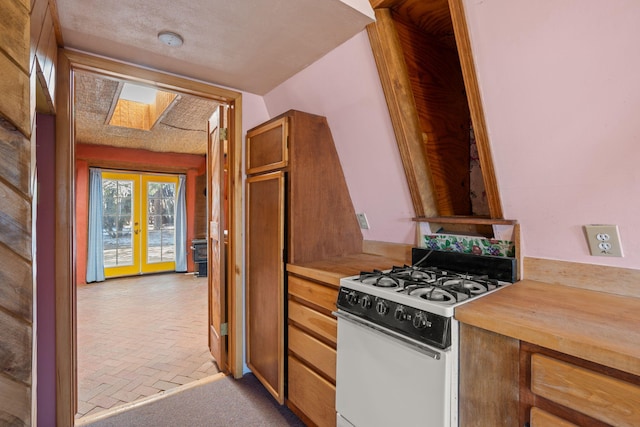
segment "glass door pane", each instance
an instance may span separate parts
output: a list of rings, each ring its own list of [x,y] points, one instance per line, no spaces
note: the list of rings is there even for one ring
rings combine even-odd
[[[144,176],[143,180],[146,193],[146,233],[145,256],[143,264],[143,271],[163,271],[175,269],[176,246],[175,237],[175,220],[177,177],[173,176]]]
[[[139,188],[137,175],[114,173],[103,173],[103,251],[105,271],[105,276],[110,277],[137,273],[139,269],[136,256],[137,232],[136,207],[136,189]]]

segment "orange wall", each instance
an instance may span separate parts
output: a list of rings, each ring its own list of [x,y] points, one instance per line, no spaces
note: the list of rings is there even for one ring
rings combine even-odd
[[[187,271],[196,271],[189,242],[194,238],[194,223],[196,199],[196,178],[206,172],[205,166],[206,160],[205,156],[185,154],[163,153],[86,144],[76,144],[76,265],[77,285],[86,283],[87,240],[88,232],[88,187],[89,167],[96,167],[126,170],[136,172],[158,172],[180,174],[186,174],[187,235]]]

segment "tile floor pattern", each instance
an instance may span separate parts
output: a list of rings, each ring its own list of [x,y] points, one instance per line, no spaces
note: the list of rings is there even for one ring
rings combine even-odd
[[[109,280],[101,283],[79,286],[77,292],[78,399],[78,411],[77,418],[98,413],[217,373],[218,369],[208,350],[207,337],[207,279],[185,274],[164,274]]]

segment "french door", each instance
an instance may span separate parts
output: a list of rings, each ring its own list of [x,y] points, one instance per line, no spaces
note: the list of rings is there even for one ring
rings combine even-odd
[[[105,277],[113,277],[175,270],[176,250],[175,232],[176,204],[178,177],[174,175],[162,175],[115,172],[102,172],[103,200],[103,251]]]

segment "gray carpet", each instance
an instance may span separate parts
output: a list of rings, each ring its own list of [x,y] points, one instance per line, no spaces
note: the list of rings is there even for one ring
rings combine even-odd
[[[173,394],[161,399],[144,404],[85,425],[91,427],[123,427],[130,426],[143,427],[147,426],[160,427],[166,426],[177,427],[226,427],[290,426],[301,427],[305,425],[285,406],[279,405],[251,373],[238,380],[227,377]]]

